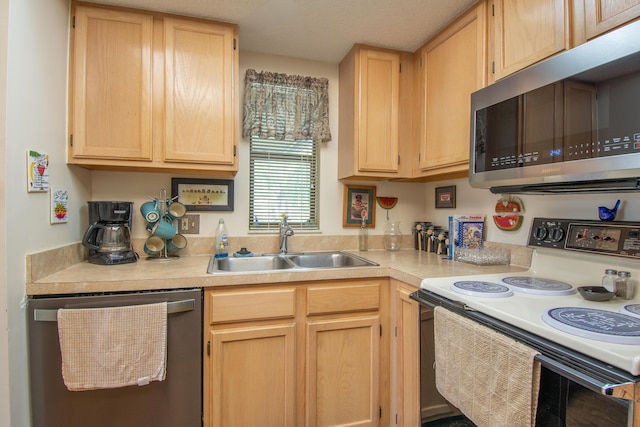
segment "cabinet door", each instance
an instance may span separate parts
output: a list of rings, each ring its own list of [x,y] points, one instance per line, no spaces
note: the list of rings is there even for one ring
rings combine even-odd
[[[71,159],[76,158],[151,160],[152,154],[152,43],[153,19],[150,15],[115,10],[75,6],[75,28],[73,32],[71,75],[71,89],[72,111],[70,115],[72,139],[69,155]]]
[[[640,0],[585,0],[584,9],[585,7],[585,30],[587,39],[590,39],[635,19],[640,17]]]
[[[420,367],[419,304],[408,296],[412,291],[398,285],[395,296],[395,325],[397,333],[395,335],[395,351],[396,357],[393,366],[395,391],[394,395],[397,402],[395,406],[398,417],[397,425],[404,426],[421,426],[420,409]]]
[[[464,16],[436,38],[423,49],[422,60],[422,113],[420,119],[420,130],[419,168],[423,171],[434,169],[446,172],[467,171],[469,158],[470,122],[470,94],[484,86],[485,78],[485,8],[483,3]]]
[[[567,0],[495,0],[493,4],[493,35],[494,39],[493,48],[493,79],[497,80],[568,48],[568,7]]]
[[[165,139],[164,162],[190,162],[207,164],[234,165],[237,116],[235,88],[237,84],[235,75],[237,68],[237,52],[235,48],[235,27],[229,26],[172,18],[164,18],[165,57]]]
[[[307,361],[308,379],[306,397],[306,425],[312,427],[345,425],[354,426],[378,426],[379,419],[379,315],[363,317],[312,321],[308,323],[307,336]]]
[[[210,397],[204,401],[205,411],[205,425],[221,427],[243,427],[250,426],[281,427],[285,426],[294,427],[295,407],[295,324],[261,326],[233,329],[210,331],[211,354],[208,359],[210,384],[204,389],[209,391]]]
[[[359,56],[359,83],[358,88],[360,106],[359,110],[358,143],[358,157],[359,171],[370,172],[398,172],[398,135],[399,103],[400,63],[400,54],[396,52],[379,51],[371,49],[362,49]]]

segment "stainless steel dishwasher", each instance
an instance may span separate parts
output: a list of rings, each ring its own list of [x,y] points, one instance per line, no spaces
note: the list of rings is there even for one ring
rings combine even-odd
[[[28,305],[29,319],[29,344],[32,421],[34,427],[85,427],[116,426],[120,427],[161,426],[202,426],[202,289],[197,289],[131,293],[117,293],[93,295],[31,298]],[[56,313],[59,308],[87,308],[121,306],[166,302],[168,306],[166,379],[140,387],[134,386],[111,389],[84,391],[68,391],[64,384],[61,369],[61,356],[56,319]]]

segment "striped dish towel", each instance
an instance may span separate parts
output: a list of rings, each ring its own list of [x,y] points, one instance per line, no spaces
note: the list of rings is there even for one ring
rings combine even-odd
[[[540,377],[540,364],[535,359],[537,351],[474,321],[456,314],[441,307],[436,307],[434,315],[436,386],[441,394],[479,427],[530,427],[535,425],[536,412]]]
[[[152,381],[164,381],[166,373],[167,341],[167,302],[151,304],[119,307],[79,309],[59,309],[57,313],[57,321],[62,360],[62,373],[65,385],[70,391],[78,391],[115,388],[133,385],[145,385]]]

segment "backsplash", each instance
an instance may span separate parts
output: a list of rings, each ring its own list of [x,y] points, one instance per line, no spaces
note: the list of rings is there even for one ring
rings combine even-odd
[[[26,255],[26,283],[36,282],[47,276],[87,260],[88,250],[79,242],[67,246]],[[289,241],[289,252],[344,250],[349,251],[358,251],[358,236],[297,235],[295,239]],[[277,236],[258,236],[231,237],[229,252],[233,253],[244,247],[255,254],[272,253],[278,252],[278,242]],[[189,237],[188,246],[178,253],[182,256],[201,256],[213,254],[214,238],[204,237]],[[491,242],[485,242],[487,247],[499,247],[511,249],[511,264],[524,267],[529,267],[533,250],[524,246]],[[383,235],[369,235],[369,247],[371,251],[377,251],[384,250],[383,241]],[[139,238],[133,238],[133,245],[136,252],[144,258],[143,248],[145,239]],[[412,237],[405,235],[402,244],[402,250],[414,250]],[[96,266],[103,269],[118,268],[109,266]],[[366,252],[361,252],[362,256],[366,257]]]

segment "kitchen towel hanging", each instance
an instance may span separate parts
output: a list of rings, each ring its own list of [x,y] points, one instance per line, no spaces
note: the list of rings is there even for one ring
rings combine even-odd
[[[469,319],[463,317],[441,307],[435,307],[434,319],[436,384],[438,390],[441,394],[479,427],[530,427],[535,425],[535,421],[540,377],[540,363],[534,359],[538,352],[508,337]]]
[[[117,307],[80,309],[58,309],[57,320],[62,359],[62,373],[65,385],[70,391],[78,391],[115,388],[133,385],[145,385],[152,381],[164,381],[166,374],[167,326],[167,302],[162,303]]]

